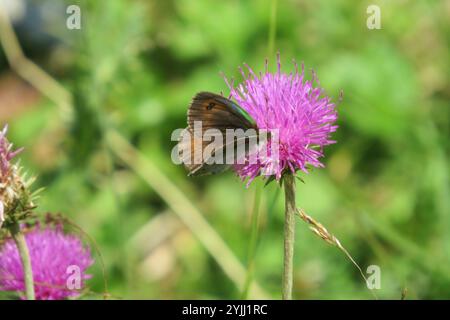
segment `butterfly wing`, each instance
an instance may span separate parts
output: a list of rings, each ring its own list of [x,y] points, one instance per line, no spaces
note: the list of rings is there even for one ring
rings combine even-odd
[[[208,159],[203,159],[203,150],[212,142],[204,140],[200,137],[196,136],[190,128],[186,128],[182,134],[181,133],[181,138],[178,144],[178,154],[181,161],[189,171],[188,175],[193,176],[211,174],[215,174],[223,171],[229,168],[230,165],[226,164],[228,162],[223,162],[223,164],[214,164],[216,163],[208,164],[206,163]]]
[[[205,92],[200,92],[194,97],[192,102],[188,111],[188,126],[193,130],[195,121],[201,121],[203,130],[214,128],[224,132],[227,129],[243,128],[242,129],[256,128],[250,117],[234,102],[222,96],[213,93]]]
[[[230,159],[225,155],[226,144],[217,146],[213,155],[207,159],[197,159],[204,153],[195,150],[200,147],[202,152],[211,142],[202,140],[205,130],[212,129],[220,130],[225,135],[226,129],[241,129],[246,130],[252,128],[256,129],[256,126],[250,116],[232,101],[222,96],[213,93],[205,92],[199,92],[193,99],[188,111],[188,126],[187,131],[189,134],[184,140],[184,142],[180,142],[178,147],[180,152],[184,154],[181,158],[183,162],[189,171],[190,176],[198,175],[213,174],[221,172],[229,168]],[[223,163],[208,163],[215,154],[220,151],[224,154]],[[201,123],[202,132],[196,136],[194,132],[196,121]],[[245,143],[245,140],[235,139],[235,144],[234,148],[236,153],[238,143]],[[243,155],[237,155],[238,158]]]
[[[236,138],[230,142],[215,146],[214,151],[211,156],[203,159],[203,153],[198,152],[204,150],[206,146],[214,142],[204,141],[198,137],[195,136],[188,127],[185,132],[190,134],[183,137],[178,146],[179,157],[189,171],[189,176],[195,176],[211,174],[216,174],[224,171],[230,167],[232,163],[241,163],[245,156],[254,151],[256,146],[248,143],[251,139],[256,139],[258,135],[252,135]],[[208,163],[212,160],[216,160],[221,156],[221,163]],[[229,147],[233,148],[233,152],[231,154],[228,149]],[[196,149],[198,148],[202,148],[202,150]]]

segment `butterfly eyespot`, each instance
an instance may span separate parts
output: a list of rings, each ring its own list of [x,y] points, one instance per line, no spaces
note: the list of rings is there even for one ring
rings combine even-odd
[[[206,109],[209,110],[211,110],[215,105],[215,103],[211,102],[207,105]]]

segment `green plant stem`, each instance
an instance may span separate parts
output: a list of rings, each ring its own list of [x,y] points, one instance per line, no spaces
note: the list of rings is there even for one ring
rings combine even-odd
[[[262,192],[259,185],[256,186],[254,201],[252,213],[251,230],[249,250],[248,257],[247,274],[241,298],[243,300],[247,299],[249,291],[252,281],[254,275],[254,271],[255,259],[258,242],[260,228],[259,228],[261,212],[260,208],[261,194]]]
[[[283,300],[292,300],[293,275],[293,260],[294,254],[295,232],[295,217],[296,213],[295,192],[295,180],[293,174],[286,174],[283,179],[285,191],[285,214],[284,237],[284,268],[282,284],[283,288],[282,295]]]
[[[35,300],[34,284],[33,280],[33,276],[30,257],[28,247],[23,233],[21,232],[19,223],[13,223],[9,228],[12,237],[18,249],[24,273],[25,293],[27,300]]]

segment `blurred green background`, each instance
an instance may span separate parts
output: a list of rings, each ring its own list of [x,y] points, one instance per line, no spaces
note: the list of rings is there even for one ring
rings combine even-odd
[[[73,103],[65,107],[63,93],[39,77],[32,86],[11,70],[3,50],[0,59],[0,122],[10,124],[10,141],[26,148],[21,163],[38,178],[35,187],[46,186],[39,203],[39,212],[62,212],[94,237],[103,256],[110,294],[117,298],[134,299],[230,299],[264,297],[280,298],[283,246],[283,194],[275,183],[264,188],[260,180],[247,188],[232,172],[210,177],[187,178],[185,168],[172,164],[170,155],[175,143],[170,140],[172,130],[186,126],[186,112],[191,98],[197,91],[229,92],[219,72],[240,81],[238,67],[244,62],[261,71],[267,57],[273,70],[276,52],[280,51],[284,72],[293,71],[292,58],[317,72],[322,87],[336,100],[342,88],[345,96],[339,107],[339,129],[333,136],[339,143],[325,148],[325,168],[301,175],[305,183],[298,183],[297,204],[332,231],[364,269],[373,264],[381,267],[381,288],[375,293],[382,299],[400,299],[403,288],[407,289],[406,299],[450,299],[449,131],[450,65],[450,1],[311,1],[289,0],[215,1],[211,0],[125,1],[10,1],[6,8],[26,56],[49,74],[73,96]],[[310,232],[306,224],[299,220],[296,233],[294,299],[374,299],[357,270],[341,252]],[[146,157],[133,168],[116,153],[119,145],[107,137],[108,130],[119,132]],[[101,298],[104,286],[98,257],[88,286],[96,293],[83,298]],[[81,30],[66,29],[67,5],[76,3],[81,9]],[[371,3],[381,7],[381,30],[368,30],[366,9]],[[258,292],[243,293],[242,279],[252,279],[260,288]],[[225,243],[237,260],[233,260],[217,243]],[[28,66],[19,63],[15,68],[26,75]],[[252,227],[259,208],[259,228]],[[136,156],[125,149],[122,156]],[[244,267],[236,269],[236,261]]]

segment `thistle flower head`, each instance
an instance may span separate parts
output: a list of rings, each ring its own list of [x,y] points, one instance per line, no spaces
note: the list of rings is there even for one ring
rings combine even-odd
[[[13,145],[7,140],[6,135],[8,130],[8,126],[6,124],[2,130],[1,129],[0,136],[0,177],[2,184],[5,178],[8,178],[12,167],[10,162],[17,154],[21,152],[23,148],[13,151]]]
[[[12,206],[18,209],[24,209],[29,206],[32,207],[31,201],[24,201],[30,203],[24,203],[18,200],[22,199],[25,200],[22,196],[25,191],[26,194],[26,188],[27,184],[22,178],[20,174],[20,169],[15,165],[10,162],[16,155],[22,151],[22,148],[13,151],[13,145],[8,140],[6,136],[9,127],[6,124],[0,132],[0,228],[5,219],[6,219],[5,214],[9,212]]]
[[[307,164],[316,167],[324,167],[319,159],[323,156],[323,146],[334,143],[329,136],[338,128],[334,124],[337,119],[337,113],[335,105],[319,86],[317,78],[313,72],[313,80],[305,80],[304,66],[300,72],[294,61],[295,71],[288,74],[282,72],[279,54],[277,72],[269,73],[267,61],[265,72],[258,75],[247,65],[248,75],[240,68],[244,81],[235,88],[232,82],[225,79],[230,90],[230,94],[237,102],[255,121],[258,129],[278,130],[278,153],[277,157],[272,156],[269,149],[266,155],[258,155],[256,161],[247,164],[235,166],[236,173],[243,179],[248,179],[248,184],[257,176],[269,171],[271,176],[279,180],[286,171],[294,173],[298,170],[308,173]]]
[[[74,235],[64,233],[61,225],[42,227],[38,225],[24,235],[29,250],[33,274],[36,299],[43,300],[58,300],[70,297],[75,297],[79,295],[81,290],[84,286],[85,280],[90,278],[90,275],[85,274],[86,269],[94,263],[89,248],[85,247],[80,239]],[[13,291],[24,292],[25,288],[24,283],[24,276],[20,257],[16,245],[12,239],[8,239],[0,249],[0,290],[5,291]]]

